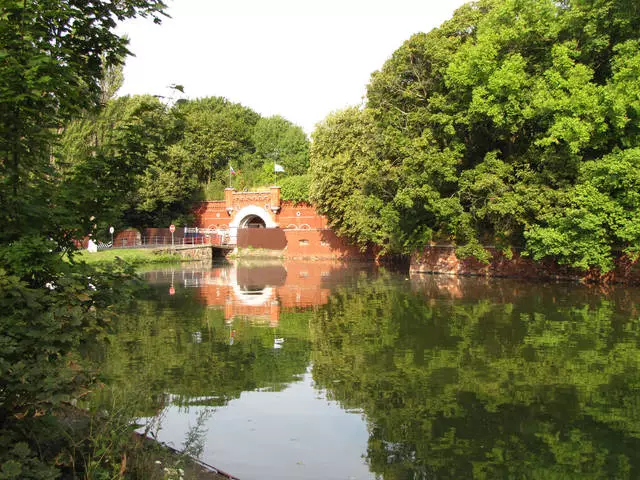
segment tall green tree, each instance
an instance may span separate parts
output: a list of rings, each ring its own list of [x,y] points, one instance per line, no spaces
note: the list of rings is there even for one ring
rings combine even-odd
[[[82,475],[83,463],[69,457],[57,412],[66,404],[86,394],[94,376],[80,365],[76,352],[79,345],[102,332],[117,309],[114,305],[116,298],[126,299],[127,274],[97,272],[82,265],[72,265],[63,260],[64,253],[73,247],[73,238],[90,232],[93,219],[86,215],[65,188],[53,152],[61,130],[74,117],[98,107],[101,93],[100,84],[104,66],[120,64],[127,53],[127,42],[114,33],[115,22],[138,16],[149,16],[159,23],[165,5],[159,0],[64,0],[56,2],[5,1],[0,4],[0,207],[0,306],[3,313],[0,317],[0,473],[7,478],[57,478],[64,468],[69,476]]]
[[[391,198],[384,195],[388,190],[392,190],[394,177],[392,167],[380,158],[381,139],[376,129],[369,111],[363,111],[356,108],[351,108],[330,115],[315,129],[311,151],[311,164],[310,171],[313,179],[310,190],[310,197],[321,213],[326,214],[331,221],[331,225],[338,234],[350,237],[363,247],[371,243],[388,246],[393,240],[393,233],[398,221],[388,202]]]
[[[65,184],[75,200],[92,217],[102,232],[110,225],[143,227],[150,226],[165,226],[188,213],[198,186],[188,161],[177,144],[183,133],[183,122],[168,107],[152,95],[115,98],[108,102],[99,114],[72,122],[66,127],[57,151],[66,180]],[[86,188],[89,182],[92,188]]]
[[[184,127],[180,145],[187,154],[185,160],[189,162],[188,169],[203,183],[210,183],[219,171],[228,172],[228,163],[236,163],[246,155],[253,153],[251,134],[259,116],[256,112],[237,103],[233,103],[222,97],[210,97],[196,100],[181,102],[175,106],[176,114],[182,119]]]
[[[62,1],[55,4],[42,4],[30,2],[5,2],[0,9],[0,170],[0,201],[3,207],[0,219],[6,227],[0,233],[0,241],[4,244],[17,240],[29,234],[68,243],[70,239],[67,233],[75,230],[71,216],[65,211],[66,201],[56,201],[56,177],[51,156],[52,146],[59,131],[72,117],[98,106],[101,92],[99,83],[104,65],[117,65],[127,53],[126,42],[112,31],[117,21],[139,15],[152,17],[159,22],[164,3],[157,0],[139,0],[111,1],[95,0],[87,2]]]
[[[584,185],[592,161],[610,166],[613,158],[625,158],[619,165],[629,165],[638,141],[638,58],[640,45],[636,34],[640,19],[639,5],[623,0],[556,2],[549,0],[483,0],[462,6],[451,19],[427,34],[416,34],[404,43],[372,78],[368,88],[366,109],[373,118],[372,128],[381,139],[374,154],[392,166],[395,177],[390,187],[372,193],[376,200],[389,205],[397,221],[395,250],[410,252],[434,240],[457,244],[461,253],[487,258],[481,244],[523,248],[536,258],[551,257],[559,262],[604,273],[614,267],[614,258],[621,250],[636,260],[637,238],[611,216],[633,218],[637,208],[606,189]],[[324,211],[334,224],[344,223],[348,197],[333,200],[338,205]],[[369,169],[358,171],[350,182],[365,184],[379,165],[372,161]],[[321,206],[334,191],[319,189],[314,196]],[[376,221],[387,224],[388,211],[370,210]],[[364,223],[349,232],[356,239],[370,228]],[[620,172],[614,168],[605,184],[615,184]],[[613,203],[605,208],[602,195]],[[588,222],[580,220],[588,209]],[[614,232],[625,230],[624,239]],[[319,175],[312,182],[323,182]]]
[[[297,126],[280,116],[261,118],[256,124],[252,136],[252,140],[255,147],[255,155],[267,164],[267,169],[272,173],[274,161],[284,167],[286,175],[300,175],[305,174],[309,166],[309,141],[301,127]]]

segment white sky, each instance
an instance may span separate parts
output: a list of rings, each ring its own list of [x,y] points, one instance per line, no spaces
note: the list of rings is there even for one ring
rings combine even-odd
[[[125,82],[119,94],[146,94],[171,95],[167,85],[180,84],[185,88],[185,98],[221,96],[251,108],[264,116],[279,114],[311,133],[316,123],[324,119],[330,112],[361,103],[371,74],[382,67],[385,61],[411,34],[421,31],[427,32],[449,18],[464,0],[168,0],[170,18],[164,20],[160,26],[143,19],[128,21],[119,27],[119,32],[128,34],[131,40],[130,48],[136,56],[128,58],[125,70]]]

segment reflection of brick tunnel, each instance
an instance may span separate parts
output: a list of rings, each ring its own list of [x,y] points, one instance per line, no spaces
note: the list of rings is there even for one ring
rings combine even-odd
[[[236,278],[239,285],[259,285],[282,286],[286,283],[287,275],[287,271],[282,264],[254,267],[238,266],[237,269]]]
[[[229,322],[236,318],[244,318],[277,326],[281,309],[307,308],[327,303],[330,290],[323,285],[333,270],[341,267],[332,262],[288,263],[249,267],[245,266],[233,267],[228,270],[226,275],[220,275],[220,270],[204,271],[199,291],[199,299],[208,306],[224,307],[225,320]]]

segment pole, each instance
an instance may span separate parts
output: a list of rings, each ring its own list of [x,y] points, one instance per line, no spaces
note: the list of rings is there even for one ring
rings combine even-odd
[[[277,171],[276,169],[277,161],[279,157],[279,149],[277,148],[275,148],[272,154],[274,159],[274,186],[278,185],[277,184]]]

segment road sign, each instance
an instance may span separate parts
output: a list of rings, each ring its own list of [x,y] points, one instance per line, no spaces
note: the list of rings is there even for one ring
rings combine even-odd
[[[175,225],[171,224],[169,228],[170,232],[173,233],[175,232]]]

